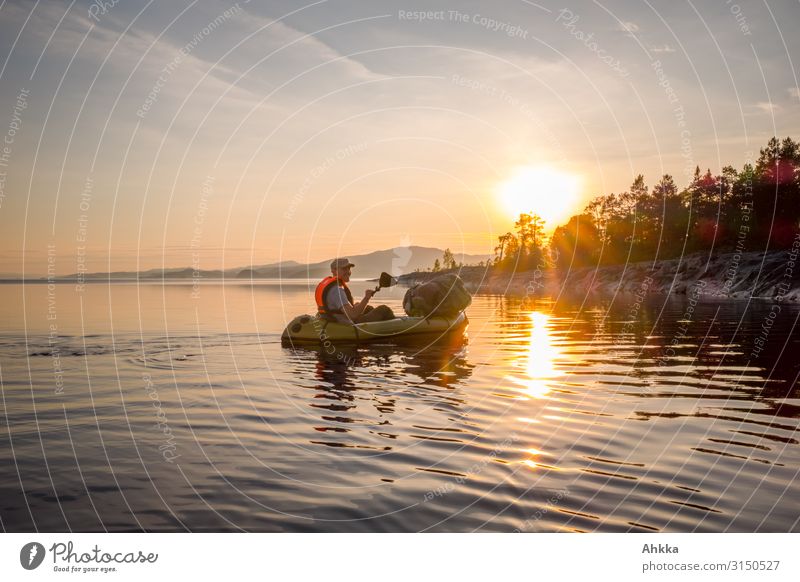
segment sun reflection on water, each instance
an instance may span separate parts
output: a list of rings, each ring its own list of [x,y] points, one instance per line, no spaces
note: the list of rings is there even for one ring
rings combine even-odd
[[[549,315],[539,312],[532,312],[528,314],[531,324],[526,352],[516,365],[522,369],[522,375],[510,375],[506,378],[514,383],[523,387],[521,391],[523,395],[532,398],[544,398],[551,390],[551,381],[562,374],[555,363],[561,353],[555,346],[550,332]]]

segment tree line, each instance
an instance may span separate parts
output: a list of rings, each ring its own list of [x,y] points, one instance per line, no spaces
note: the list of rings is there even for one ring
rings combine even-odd
[[[580,267],[674,258],[697,251],[781,250],[791,247],[800,222],[800,145],[788,137],[782,140],[773,137],[760,152],[755,164],[745,163],[741,170],[726,165],[717,176],[708,169],[704,174],[698,166],[690,183],[680,191],[671,175],[664,175],[651,189],[647,186],[643,175],[637,175],[628,191],[599,196],[592,200],[581,213],[571,217],[567,223],[556,228],[550,240],[544,238],[544,221],[535,214],[521,214],[513,231],[499,236],[493,263],[502,270],[530,270],[540,264],[548,245],[559,267]]]

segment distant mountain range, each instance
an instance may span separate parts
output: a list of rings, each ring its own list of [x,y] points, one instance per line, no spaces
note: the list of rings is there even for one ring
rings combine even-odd
[[[196,271],[190,267],[181,268],[153,269],[142,271],[119,271],[107,273],[87,273],[82,278],[87,281],[98,280],[156,280],[167,279],[174,280],[198,278],[207,279],[320,278],[330,273],[331,258],[317,263],[304,264],[294,261],[285,261],[256,266],[242,267],[224,270],[202,270]],[[350,261],[356,265],[353,271],[353,278],[376,278],[384,271],[396,276],[432,267],[437,258],[441,261],[444,251],[437,248],[409,246],[377,251],[366,254],[349,256]],[[488,259],[489,255],[454,254],[455,261],[467,264],[475,264]],[[74,281],[78,279],[78,274],[55,277],[56,281]],[[6,280],[21,280],[19,276],[10,275],[2,278]],[[33,277],[25,280],[37,281],[46,280],[46,277]]]

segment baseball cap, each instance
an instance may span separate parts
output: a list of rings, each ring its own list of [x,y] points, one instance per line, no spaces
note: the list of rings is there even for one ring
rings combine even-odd
[[[335,270],[339,268],[352,267],[356,266],[348,261],[350,260],[346,258],[336,258],[331,262],[330,266],[331,270]]]

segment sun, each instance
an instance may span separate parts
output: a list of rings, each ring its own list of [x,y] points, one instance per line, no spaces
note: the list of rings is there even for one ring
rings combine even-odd
[[[546,166],[520,168],[498,187],[497,194],[502,205],[513,218],[517,218],[521,213],[535,213],[545,220],[547,230],[551,229],[565,222],[575,212],[579,199],[580,181],[578,177]]]

